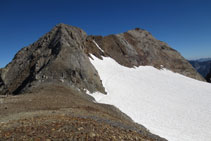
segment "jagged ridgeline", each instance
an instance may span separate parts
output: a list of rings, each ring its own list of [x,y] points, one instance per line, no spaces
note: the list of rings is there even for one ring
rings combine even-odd
[[[91,92],[98,91],[102,93],[106,93],[98,73],[89,60],[90,54],[93,54],[99,58],[103,56],[112,58],[118,62],[118,63],[127,67],[131,67],[143,65],[150,65],[159,68],[163,67],[186,76],[204,81],[204,80],[184,58],[175,50],[171,48],[165,43],[155,39],[150,33],[144,30],[137,28],[124,33],[102,37],[103,36],[89,36],[82,30],[76,27],[63,24],[59,24],[33,44],[20,50],[15,56],[13,60],[4,68],[0,70],[0,94],[18,94],[33,91],[38,86],[45,83],[59,84],[73,87],[82,91],[87,90]]]

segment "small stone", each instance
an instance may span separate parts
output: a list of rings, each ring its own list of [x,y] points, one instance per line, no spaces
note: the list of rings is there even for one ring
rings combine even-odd
[[[112,139],[116,140],[116,137],[114,136],[112,136]]]
[[[90,131],[89,136],[92,138],[96,136],[96,134],[92,132],[91,132]]]
[[[0,99],[0,104],[3,104],[3,99]]]
[[[78,130],[80,131],[84,129],[83,127],[79,127]]]

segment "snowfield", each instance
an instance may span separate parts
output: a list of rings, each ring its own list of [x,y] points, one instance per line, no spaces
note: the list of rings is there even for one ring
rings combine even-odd
[[[115,106],[132,118],[136,122],[142,124],[152,132],[171,141],[211,141],[211,84],[192,79],[165,69],[159,70],[150,66],[143,66],[136,68],[128,68],[120,65],[112,59],[107,57],[101,60],[93,56],[94,60],[90,59],[90,60],[97,70],[108,93],[108,95],[104,95],[99,93],[90,94],[95,98],[97,102],[102,103],[110,104]]]

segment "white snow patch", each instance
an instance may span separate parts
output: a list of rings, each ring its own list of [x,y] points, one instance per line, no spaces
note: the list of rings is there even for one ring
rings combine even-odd
[[[104,52],[95,41],[96,40],[92,40],[93,42],[101,52]]]
[[[0,104],[3,104],[4,102],[4,100],[0,98]]]
[[[152,132],[171,141],[210,141],[211,139],[211,84],[192,79],[177,73],[174,73],[166,69],[160,70],[150,66],[142,66],[135,68],[128,68],[120,65],[110,58],[103,58],[103,61],[93,56],[94,60],[90,59],[90,60],[97,70],[108,93],[108,95],[102,95],[99,93],[89,94],[95,98],[97,102],[102,103],[111,104],[117,107],[129,116],[135,121],[147,127]]]
[[[94,97],[95,101],[96,102],[100,101],[100,100],[107,95],[104,94],[99,92],[89,93],[91,92],[86,89],[84,89],[86,93],[87,94],[93,97]]]

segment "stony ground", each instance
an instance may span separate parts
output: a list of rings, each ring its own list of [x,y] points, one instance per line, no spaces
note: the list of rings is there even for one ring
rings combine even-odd
[[[115,141],[124,140],[126,141],[131,140],[165,140],[152,134],[144,127],[135,123],[128,117],[112,106],[94,103],[92,98],[88,96],[65,87],[59,86],[40,88],[38,92],[16,96],[0,97],[0,141],[8,140],[9,141],[23,140],[28,141],[32,140],[35,141],[40,141],[69,140],[73,141],[112,140],[117,140]]]
[[[130,130],[123,129],[112,126],[108,124],[91,119],[86,118],[72,117],[63,115],[65,116],[42,116],[31,118],[23,119],[13,122],[5,124],[1,124],[1,128],[0,135],[2,140],[23,140],[27,141],[32,140],[38,141],[45,140],[49,141],[52,140],[68,140],[72,141],[79,140],[107,140],[148,140],[148,139],[137,132]]]

